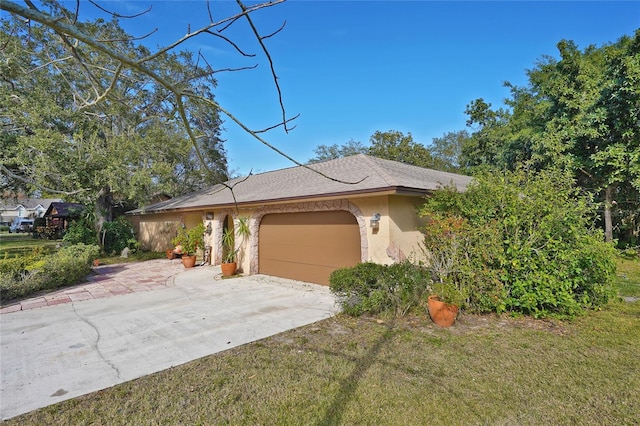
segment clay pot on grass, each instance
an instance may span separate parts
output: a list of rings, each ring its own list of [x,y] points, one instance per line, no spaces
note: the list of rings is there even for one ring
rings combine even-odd
[[[441,299],[439,295],[432,295],[428,297],[427,305],[430,317],[435,324],[442,327],[449,327],[454,324],[458,314],[458,305],[444,303]]]

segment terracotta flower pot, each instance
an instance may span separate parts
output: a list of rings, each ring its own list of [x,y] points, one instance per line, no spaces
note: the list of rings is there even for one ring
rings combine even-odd
[[[196,260],[196,255],[183,255],[182,258],[182,262],[184,267],[187,268],[191,268],[195,266]]]
[[[450,305],[440,300],[440,297],[436,295],[428,296],[428,310],[431,318],[434,323],[442,327],[448,327],[454,324],[458,313],[458,307],[455,305]]]
[[[221,266],[222,271],[222,275],[227,277],[230,276],[234,275],[236,271],[237,266],[238,265],[234,262],[230,263],[222,263]]]

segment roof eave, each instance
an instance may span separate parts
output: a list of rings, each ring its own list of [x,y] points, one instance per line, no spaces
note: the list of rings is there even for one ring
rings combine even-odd
[[[420,197],[434,191],[436,189],[417,188],[413,188],[398,186],[390,187],[372,188],[354,191],[346,191],[330,193],[291,197],[245,201],[240,201],[236,203],[210,204],[205,204],[197,206],[164,208],[156,209],[137,209],[124,213],[129,216],[163,213],[198,211],[209,209],[220,209],[240,207],[247,208],[268,204],[279,204],[295,202],[299,202],[303,200],[311,200],[339,198],[348,198],[375,195],[400,195]]]

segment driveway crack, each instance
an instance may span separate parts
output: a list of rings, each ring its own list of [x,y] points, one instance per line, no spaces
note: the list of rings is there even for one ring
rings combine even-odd
[[[114,370],[118,379],[123,381],[120,371],[117,366],[107,359],[101,351],[99,345],[101,339],[101,335],[99,329],[91,321],[84,317],[79,314],[76,310],[75,303],[71,303],[74,312],[77,317],[82,321],[88,325],[95,330],[97,336],[95,342],[93,346],[97,352],[100,358]]]

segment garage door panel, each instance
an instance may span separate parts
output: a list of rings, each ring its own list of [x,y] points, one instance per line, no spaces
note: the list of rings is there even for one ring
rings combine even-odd
[[[344,261],[340,259],[352,257],[353,250],[354,246],[333,246],[335,247],[320,245],[294,244],[274,244],[269,246],[269,252],[265,254],[265,259],[279,259],[296,263],[315,264],[325,264],[329,265],[342,264]],[[332,256],[322,256],[319,252],[328,252],[330,249]]]
[[[344,211],[335,212],[289,213],[267,215],[263,217],[260,228],[259,243],[259,269],[261,273],[328,285],[328,277],[332,271],[341,267],[352,266],[360,262],[360,240],[359,227],[355,218],[351,213]]]
[[[325,266],[310,264],[297,263],[277,260],[273,260],[269,265],[270,270],[277,271],[278,274],[262,272],[267,274],[281,277],[320,284],[327,285],[329,284],[328,279],[330,273],[339,267],[333,266]]]

